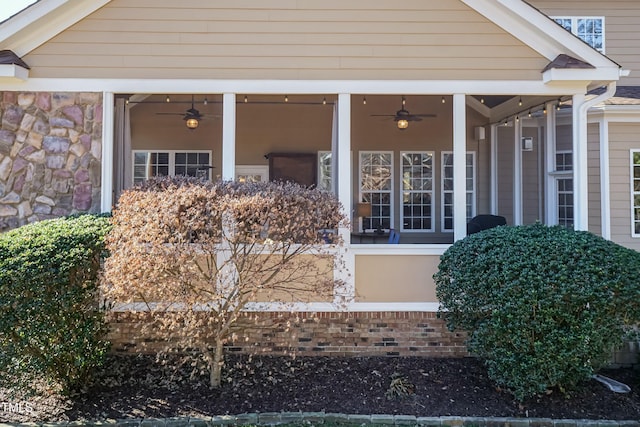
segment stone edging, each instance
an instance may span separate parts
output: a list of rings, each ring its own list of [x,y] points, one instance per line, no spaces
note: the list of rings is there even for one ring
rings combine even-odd
[[[413,426],[436,427],[640,427],[640,420],[627,420],[621,421],[609,420],[530,418],[493,417],[458,417],[452,416],[430,417],[420,417],[405,415],[392,415],[376,414],[370,415],[348,414],[317,412],[274,412],[270,413],[249,413],[234,415],[224,415],[207,418],[189,418],[185,417],[158,419],[110,419],[98,421],[83,421],[40,423],[0,423],[0,427],[204,427],[227,426],[264,425],[299,425],[308,426],[321,425],[327,422],[339,424],[363,426]]]

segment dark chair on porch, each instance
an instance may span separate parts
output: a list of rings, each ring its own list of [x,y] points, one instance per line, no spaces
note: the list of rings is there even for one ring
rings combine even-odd
[[[474,217],[467,223],[467,235],[473,234],[481,231],[503,225],[506,225],[506,218],[502,216],[493,215],[487,214],[482,214]]]

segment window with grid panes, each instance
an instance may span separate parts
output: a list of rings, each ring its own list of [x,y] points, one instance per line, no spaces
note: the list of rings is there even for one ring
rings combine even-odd
[[[392,207],[393,195],[393,153],[389,151],[380,152],[366,151],[361,151],[359,155],[359,174],[360,202],[371,203],[372,213],[371,217],[363,218],[363,228],[366,230],[373,230],[380,229],[387,230],[392,228],[393,220],[393,211]]]
[[[573,228],[574,221],[573,202],[573,179],[569,174],[573,169],[572,151],[567,150],[558,150],[556,153],[556,162],[555,166],[556,172],[568,172],[556,178],[556,188],[557,216],[558,224],[568,228]]]
[[[564,28],[572,33],[592,47],[602,53],[605,53],[605,40],[604,17],[554,17],[553,19]]]
[[[573,179],[569,178],[559,178],[557,181],[557,194],[558,216],[558,224],[568,228],[573,228],[574,221],[573,204]]]
[[[442,181],[442,231],[453,231],[453,215],[454,211],[453,194],[453,152],[442,152],[442,165],[441,169]],[[467,152],[466,155],[466,216],[468,221],[475,216],[476,208],[475,168],[475,152]]]
[[[137,184],[155,176],[176,176],[181,175],[186,176],[199,177],[207,180],[211,179],[211,151],[139,151],[137,150],[133,152],[133,183]]]
[[[401,152],[401,184],[402,198],[401,221],[403,231],[433,231],[433,152]]]

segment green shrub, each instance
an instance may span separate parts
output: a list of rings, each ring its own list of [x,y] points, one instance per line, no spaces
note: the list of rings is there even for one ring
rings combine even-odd
[[[463,329],[469,332],[468,350],[484,360],[490,377],[498,384],[511,390],[519,400],[557,388],[564,392],[573,388],[609,361],[613,347],[621,342],[625,325],[638,321],[640,298],[640,253],[623,247],[587,232],[576,232],[560,227],[537,225],[493,228],[470,236],[452,245],[441,258],[439,270],[434,276],[438,296],[442,308],[441,315],[445,318],[450,329]]]
[[[100,364],[108,346],[102,339],[105,328],[102,314],[98,309],[97,291],[100,262],[105,254],[104,238],[110,227],[109,219],[103,216],[84,215],[33,223],[0,235],[0,382],[10,386],[15,390],[32,390],[35,378],[58,383],[65,392],[70,392],[81,386],[93,369]]]

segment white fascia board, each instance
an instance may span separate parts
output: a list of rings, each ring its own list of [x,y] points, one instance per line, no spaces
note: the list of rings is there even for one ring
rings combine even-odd
[[[88,0],[84,1],[74,0],[40,0],[25,10],[0,25],[0,47],[10,50],[20,57],[24,56],[82,19],[111,1],[112,0]]]
[[[558,96],[585,91],[585,82],[571,81],[555,85],[544,84],[542,80],[536,81],[515,80],[511,81],[463,80],[426,80],[422,81],[410,80],[219,80],[161,79],[87,79],[65,78],[31,78],[26,82],[7,84],[0,83],[0,90],[17,91],[89,91],[145,94],[166,93],[169,87],[171,93],[179,94],[206,93],[247,93],[268,95],[273,94],[320,94],[343,93],[379,95],[443,95],[455,93],[493,95],[525,95]]]
[[[7,81],[10,82],[23,82],[27,80],[29,75],[29,70],[18,65],[14,64],[0,64],[0,83]]]
[[[557,68],[553,68],[546,71],[542,74],[544,83],[549,84],[561,84],[568,81],[580,81],[584,82],[599,81],[615,81],[619,80],[620,74],[619,68],[615,67],[601,67],[603,68],[589,69],[583,69],[569,68],[565,69]]]
[[[596,67],[619,67],[617,64],[588,45],[563,28],[548,17],[531,6],[520,0],[460,0],[466,4],[551,61],[556,58],[559,54],[563,53],[582,60]]]

